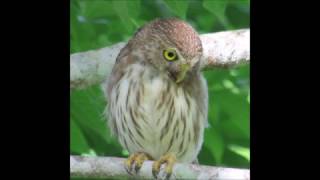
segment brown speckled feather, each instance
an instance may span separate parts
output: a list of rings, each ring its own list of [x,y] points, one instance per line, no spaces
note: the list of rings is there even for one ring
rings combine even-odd
[[[206,82],[200,71],[199,66],[202,53],[202,47],[200,39],[196,31],[189,24],[177,19],[172,18],[170,19],[158,19],[147,24],[137,31],[133,37],[128,43],[120,52],[117,58],[110,77],[107,83],[107,87],[103,87],[108,97],[108,115],[109,127],[118,139],[121,145],[128,150],[130,154],[137,152],[144,152],[150,155],[153,159],[157,159],[166,153],[174,153],[178,161],[185,162],[191,162],[195,161],[202,145],[204,129],[207,124],[207,114],[208,98]],[[170,63],[164,59],[163,51],[168,48],[174,48],[179,59]],[[177,84],[174,78],[173,74],[180,73],[182,64],[188,64],[191,68],[185,75],[183,81]]]

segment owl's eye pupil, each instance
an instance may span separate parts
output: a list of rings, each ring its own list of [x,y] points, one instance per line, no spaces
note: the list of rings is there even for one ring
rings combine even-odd
[[[175,49],[170,48],[165,50],[164,49],[163,54],[164,58],[168,61],[174,61],[178,59],[177,53],[176,53]]]

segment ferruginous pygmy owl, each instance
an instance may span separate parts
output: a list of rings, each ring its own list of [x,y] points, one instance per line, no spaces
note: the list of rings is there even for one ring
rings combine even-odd
[[[133,168],[137,171],[141,168],[143,162],[148,159],[156,161],[153,164],[152,171],[153,175],[157,178],[161,164],[166,164],[165,171],[168,177],[171,175],[173,166],[175,162],[191,163],[197,161],[197,156],[201,148],[203,140],[204,129],[207,123],[207,114],[208,98],[206,82],[200,71],[200,61],[202,54],[202,45],[199,36],[195,30],[185,22],[174,18],[168,19],[157,19],[145,25],[137,31],[133,37],[120,52],[117,58],[110,77],[107,81],[107,86],[103,87],[108,100],[109,127],[120,143],[122,147],[128,150],[130,156],[126,162],[127,169],[131,172]]]

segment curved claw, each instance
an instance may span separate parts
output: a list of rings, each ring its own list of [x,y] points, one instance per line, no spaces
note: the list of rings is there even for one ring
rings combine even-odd
[[[172,174],[173,167],[176,161],[176,156],[174,154],[170,153],[168,153],[160,158],[159,160],[154,162],[152,166],[152,173],[155,178],[157,178],[160,171],[160,168],[162,164],[166,163],[165,171],[166,177],[166,179],[169,179]]]
[[[125,167],[128,173],[131,174],[133,163],[134,165],[135,160],[138,155],[138,153],[133,153],[135,154],[131,154],[127,160],[125,162]]]
[[[142,166],[145,160],[149,160],[153,159],[147,154],[142,152],[137,152],[139,153],[135,153],[129,156],[129,158],[125,161],[125,165],[126,169],[129,174],[133,175],[132,170],[134,166],[135,173],[139,173],[138,172]]]
[[[135,170],[137,174],[138,172],[142,166],[145,160],[147,160],[151,159],[151,157],[145,153],[140,153],[137,157],[135,163]]]
[[[161,161],[160,163],[161,158],[160,160],[156,161],[155,160],[152,166],[152,173],[155,179],[156,178],[157,180],[157,177],[160,171]]]

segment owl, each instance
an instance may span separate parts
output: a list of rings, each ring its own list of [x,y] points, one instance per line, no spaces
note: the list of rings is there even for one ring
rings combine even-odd
[[[206,81],[200,71],[200,62],[202,55],[202,45],[198,34],[187,22],[174,18],[153,20],[139,29],[120,52],[110,75],[103,87],[108,103],[106,110],[108,117],[108,125],[112,132],[124,149],[128,150],[130,155],[124,164],[130,173],[134,169],[137,173],[145,160],[153,160],[152,173],[156,178],[159,173],[161,164],[165,164],[165,174],[170,177],[175,162],[187,163],[197,162],[197,156],[201,148],[203,141],[204,129],[207,125],[208,93]]]

